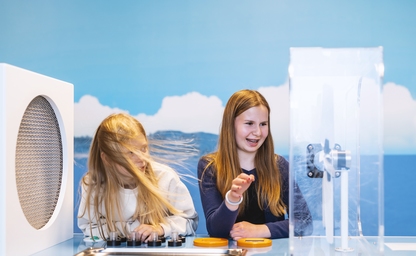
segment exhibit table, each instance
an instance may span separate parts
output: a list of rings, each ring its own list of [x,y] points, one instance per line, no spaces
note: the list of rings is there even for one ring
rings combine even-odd
[[[166,242],[159,247],[149,248],[143,245],[136,248],[128,247],[123,244],[120,246],[108,248],[100,251],[101,253],[83,255],[144,255],[145,251],[149,252],[153,251],[155,255],[232,255],[226,252],[240,252],[244,250],[245,255],[290,255],[289,250],[289,239],[273,239],[271,246],[255,248],[243,247],[238,246],[236,241],[229,240],[228,246],[214,247],[206,247],[194,246],[194,240],[201,237],[206,237],[206,235],[199,235],[195,237],[186,237],[186,241],[182,246],[174,247],[169,247]],[[66,256],[79,254],[91,247],[103,248],[104,243],[93,244],[84,242],[84,238],[82,234],[76,233],[71,239],[32,255],[39,256],[51,256],[59,255]],[[416,255],[416,237],[410,236],[392,236],[388,237],[384,237],[384,255],[389,256],[399,256]],[[324,255],[326,254],[319,250],[319,246],[312,244],[309,249],[309,255]],[[354,255],[358,255],[358,252],[341,253],[333,250],[329,255],[341,255],[345,256]],[[368,246],[376,246],[376,240],[370,237],[366,239],[371,244]],[[315,243],[319,243],[321,237],[317,237]],[[136,253],[131,253],[133,249]]]

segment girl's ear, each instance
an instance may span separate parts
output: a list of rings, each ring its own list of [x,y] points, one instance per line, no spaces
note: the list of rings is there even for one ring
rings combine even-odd
[[[102,160],[104,164],[108,164],[107,157],[105,153],[101,151],[100,154],[101,160]]]

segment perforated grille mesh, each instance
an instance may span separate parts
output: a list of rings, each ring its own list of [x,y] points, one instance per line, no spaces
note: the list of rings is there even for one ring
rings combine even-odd
[[[53,213],[57,204],[62,181],[63,165],[63,159],[61,135],[58,122],[55,114],[50,104],[44,97],[38,96],[32,100],[25,112],[20,125],[16,149],[16,177],[17,189],[20,203],[27,220],[34,228],[39,229],[43,227],[47,224]]]

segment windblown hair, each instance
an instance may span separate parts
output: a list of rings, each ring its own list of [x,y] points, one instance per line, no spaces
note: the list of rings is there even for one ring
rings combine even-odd
[[[102,222],[106,223],[108,232],[117,231],[115,221],[128,221],[119,219],[123,217],[119,193],[121,189],[125,184],[117,168],[121,166],[133,177],[135,185],[138,189],[137,202],[137,206],[133,219],[138,219],[141,224],[157,225],[165,222],[165,217],[171,214],[179,214],[178,210],[171,205],[166,198],[166,191],[161,191],[158,186],[158,181],[152,168],[152,160],[149,154],[145,154],[148,149],[136,148],[131,142],[141,136],[148,140],[144,129],[140,122],[129,115],[120,113],[111,115],[104,119],[97,129],[90,148],[88,163],[88,171],[81,180],[81,185],[86,191],[86,206],[80,217],[86,214],[90,220],[95,219],[99,226],[100,236],[104,238],[109,236],[103,232]],[[142,160],[146,162],[145,170],[140,170],[132,161],[128,154],[134,154]],[[128,231],[124,225],[122,237],[128,234],[129,230]],[[94,211],[93,217],[89,206],[93,207]],[[103,152],[105,156],[104,160],[102,156]]]
[[[269,132],[267,137],[264,142],[258,150],[255,157],[255,166],[258,174],[258,178],[256,190],[260,209],[264,209],[265,205],[269,207],[271,211],[276,217],[285,214],[286,207],[281,198],[281,176],[276,161],[279,156],[274,153],[274,147],[272,135],[270,129],[270,108],[268,103],[264,97],[258,92],[253,90],[240,90],[232,95],[226,105],[223,116],[217,151],[208,155],[205,157],[208,162],[205,171],[211,166],[216,173],[217,187],[224,198],[226,193],[229,189],[233,179],[241,173],[241,168],[237,151],[237,145],[235,131],[235,118],[252,107],[261,106],[265,106],[268,111],[268,126]],[[248,203],[247,197],[245,197],[239,209],[240,215]]]

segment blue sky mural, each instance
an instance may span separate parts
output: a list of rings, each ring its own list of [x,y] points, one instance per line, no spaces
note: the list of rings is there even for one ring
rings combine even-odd
[[[385,193],[386,235],[416,235],[415,215],[412,208],[416,201],[407,195],[414,194],[414,187],[403,184],[415,179],[414,164],[416,153],[416,32],[416,1],[406,0],[333,1],[321,0],[255,0],[249,1],[135,0],[111,1],[96,0],[52,1],[45,0],[27,1],[14,1],[0,0],[0,61],[74,84],[75,101],[75,137],[92,136],[101,119],[113,112],[128,112],[141,120],[149,133],[165,130],[176,130],[185,133],[201,132],[217,134],[224,105],[233,92],[245,88],[256,89],[265,95],[272,107],[271,126],[277,154],[289,155],[289,100],[288,71],[290,47],[383,47],[385,72],[383,81],[384,109],[384,147],[385,155],[398,155],[385,157]],[[79,178],[85,170],[87,145],[77,145],[84,146],[82,158],[84,162],[75,167],[75,194],[78,187]],[[205,228],[201,217],[201,230]],[[198,200],[197,190],[194,200]]]
[[[75,136],[92,135],[99,122],[110,112],[119,111],[128,112],[142,120],[149,132],[164,130],[217,133],[222,109],[231,93],[243,88],[257,89],[265,94],[272,105],[272,125],[277,151],[287,155],[289,146],[288,107],[288,79],[289,47],[383,47],[385,67],[384,87],[385,117],[384,142],[386,154],[416,154],[416,66],[414,62],[416,55],[416,16],[412,14],[416,7],[416,1],[356,1],[338,2],[321,0],[315,1],[271,1],[267,0],[253,1],[120,1],[8,1],[0,0],[0,61],[73,83],[75,88]]]

